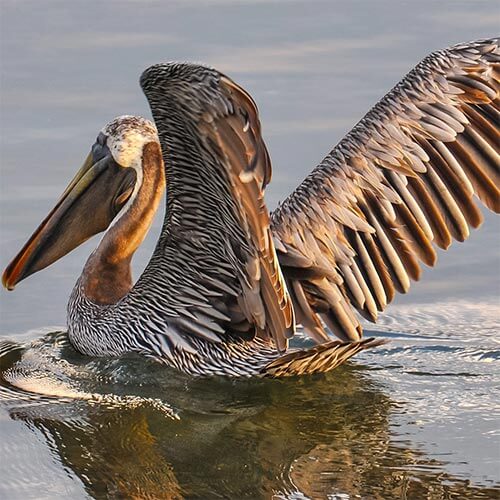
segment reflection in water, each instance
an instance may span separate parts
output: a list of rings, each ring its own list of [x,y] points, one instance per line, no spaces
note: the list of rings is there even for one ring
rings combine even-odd
[[[496,490],[469,486],[468,482],[445,472],[445,463],[429,458],[409,443],[395,439],[389,425],[391,414],[405,411],[402,406],[388,398],[359,365],[349,365],[329,374],[294,379],[237,381],[218,378],[192,379],[154,363],[135,357],[111,360],[83,358],[71,349],[63,332],[55,332],[25,348],[13,343],[0,343],[1,386],[0,400],[12,419],[23,422],[34,432],[41,435],[54,458],[71,474],[79,478],[87,494],[96,498],[272,498],[304,498],[330,498],[341,493],[366,498],[444,498],[455,497],[493,498]],[[39,388],[44,394],[34,394]]]
[[[387,348],[357,357],[352,364],[329,375],[301,380],[265,382],[190,381],[144,360],[88,360],[66,348],[63,334],[48,338],[27,350],[7,343],[0,346],[0,498],[51,498],[176,496],[257,498],[275,496],[300,499],[299,491],[313,499],[344,493],[369,498],[461,498],[497,498],[498,464],[498,362],[498,257],[499,239],[498,220],[485,213],[485,225],[464,245],[454,245],[434,270],[425,270],[423,280],[382,318],[394,333]],[[421,1],[417,2],[314,2],[303,0],[273,2],[224,0],[169,2],[106,2],[49,2],[28,0],[0,3],[1,114],[0,252],[4,266],[58,194],[98,126],[120,113],[150,115],[137,84],[138,75],[149,64],[170,59],[204,61],[229,74],[252,92],[262,113],[263,130],[275,167],[266,198],[270,209],[291,192],[319,160],[400,77],[429,52],[449,44],[494,35],[498,28],[498,2]],[[15,340],[36,338],[40,333],[24,335],[18,332],[65,321],[65,303],[84,262],[94,242],[54,266],[48,276],[25,283],[21,296],[0,290],[0,331],[15,333]],[[158,236],[154,232],[139,251],[137,273],[148,260]],[[29,389],[40,390],[41,379],[47,396],[28,394]],[[5,371],[23,356],[15,371]],[[371,368],[369,372],[353,368],[362,364]],[[476,309],[489,302],[488,311]],[[454,307],[442,304],[446,296]]]
[[[56,415],[44,416],[44,412],[18,408],[10,413],[13,419],[22,420],[42,433],[46,438],[52,453],[56,455],[63,466],[73,471],[81,480],[87,493],[95,498],[182,498],[179,486],[171,466],[159,451],[155,437],[149,431],[147,417],[144,412],[136,409],[128,409],[101,411],[90,411],[71,419],[66,418],[58,420]]]

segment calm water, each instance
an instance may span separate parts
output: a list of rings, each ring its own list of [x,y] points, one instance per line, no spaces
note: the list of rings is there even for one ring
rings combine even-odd
[[[137,357],[112,360],[84,358],[73,351],[59,325],[64,325],[66,300],[95,239],[44,272],[21,284],[15,293],[0,293],[0,499],[76,498],[372,498],[495,498],[500,495],[499,366],[499,222],[486,213],[486,223],[467,242],[442,255],[437,269],[425,271],[423,281],[393,305],[377,327],[369,326],[370,333],[389,336],[392,342],[327,375],[282,381],[194,380]],[[151,63],[172,59],[205,61],[228,73],[251,92],[260,107],[264,132],[274,163],[274,177],[266,197],[273,208],[396,81],[427,53],[448,44],[496,34],[500,20],[498,2],[315,2],[309,1],[103,2],[13,1],[0,1],[1,129],[0,265],[4,267],[49,209],[81,163],[100,128],[113,117],[123,113],[150,115],[137,83],[140,72]],[[137,274],[150,257],[162,216],[135,260]]]

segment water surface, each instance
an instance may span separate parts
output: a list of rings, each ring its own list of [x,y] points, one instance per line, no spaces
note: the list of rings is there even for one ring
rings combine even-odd
[[[4,340],[0,347],[0,498],[273,498],[492,498],[499,495],[498,318],[499,223],[485,212],[485,224],[464,244],[455,244],[405,297],[399,297],[377,327],[369,325],[369,333],[388,336],[392,342],[327,375],[281,381],[194,380],[142,359],[101,360],[81,357],[67,343],[63,328],[67,297],[96,239],[19,286],[15,293],[0,292],[0,335]],[[274,163],[274,178],[266,194],[272,209],[391,86],[430,51],[460,41],[494,35],[500,22],[497,2],[322,2],[302,1],[111,2],[5,1],[0,4],[1,107],[0,264],[4,267],[53,204],[86,155],[99,129],[113,117],[124,113],[151,116],[138,85],[139,74],[149,64],[173,59],[203,61],[223,70],[250,91],[260,107],[264,135]],[[145,266],[155,242],[161,216],[136,258],[136,275]]]

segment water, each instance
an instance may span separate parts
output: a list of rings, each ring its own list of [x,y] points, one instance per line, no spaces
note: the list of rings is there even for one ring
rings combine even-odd
[[[351,363],[327,375],[279,381],[194,380],[141,358],[105,359],[84,358],[73,351],[59,325],[64,325],[66,300],[95,239],[51,267],[21,284],[15,293],[0,292],[0,498],[288,498],[494,498],[499,496],[498,366],[499,222],[487,213],[485,224],[464,244],[455,244],[405,297],[399,297],[378,326],[368,325],[369,334],[389,336],[390,344],[359,356]],[[274,177],[266,195],[270,208],[287,195],[325,154],[396,81],[428,52],[452,43],[496,34],[500,19],[497,2],[262,2],[256,1],[158,2],[17,2],[5,0],[0,6],[1,117],[0,264],[6,265],[51,206],[83,160],[99,129],[114,116],[125,113],[151,116],[137,84],[139,72],[151,63],[170,59],[207,61],[227,73],[251,92],[260,107],[264,134],[274,162]],[[136,276],[150,256],[161,221],[161,214],[136,259]]]

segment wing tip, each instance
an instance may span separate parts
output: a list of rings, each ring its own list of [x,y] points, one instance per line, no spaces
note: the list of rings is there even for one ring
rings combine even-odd
[[[370,337],[353,342],[332,341],[327,343],[321,344],[306,350],[300,350],[292,352],[273,361],[264,367],[261,373],[262,377],[277,378],[282,377],[307,375],[317,373],[324,373],[332,370],[346,361],[356,354],[364,350],[388,344],[389,340],[385,338]]]

